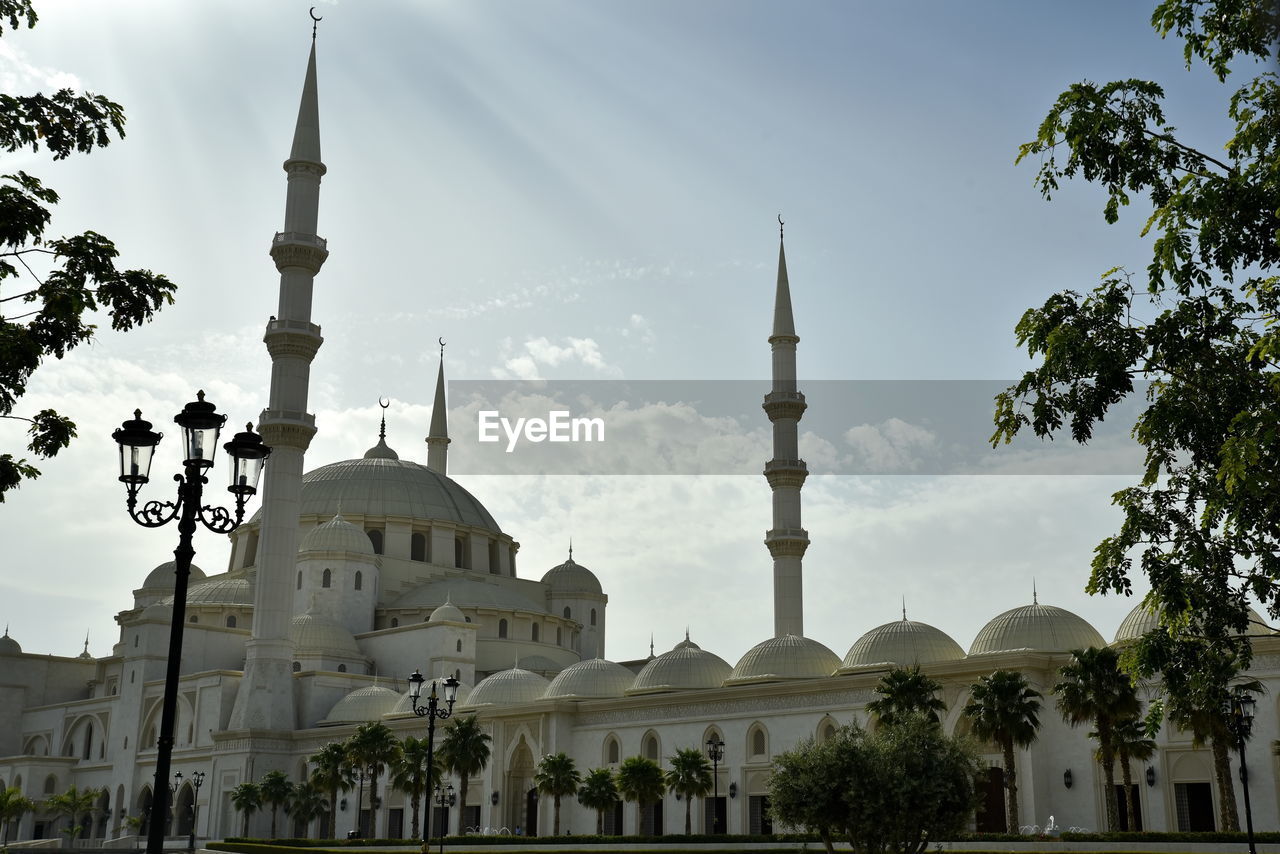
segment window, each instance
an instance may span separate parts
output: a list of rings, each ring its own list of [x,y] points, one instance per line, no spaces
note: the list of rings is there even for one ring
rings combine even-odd
[[[300,570],[297,572],[296,585],[296,589],[301,591],[302,583],[302,573]]]
[[[256,561],[256,553],[258,545],[259,535],[257,529],[250,531],[248,534],[244,560],[242,566],[245,567],[253,566]]]
[[[91,752],[93,728],[92,723],[86,724],[86,730],[82,757],[85,761],[91,758]]]
[[[461,672],[460,669],[455,669],[454,676],[455,680],[460,680],[461,676]]]
[[[301,672],[301,667],[300,662],[296,661],[293,661],[292,666],[292,672]]]
[[[499,548],[496,540],[490,540],[488,545],[489,565],[489,572],[492,574],[500,574],[499,557]]]
[[[376,529],[371,529],[366,532],[373,548],[374,553],[378,555],[383,554],[383,531]]]
[[[456,651],[459,653],[463,652],[462,651],[462,642],[459,638],[456,643]]]
[[[398,618],[393,617],[390,622],[390,627],[394,628],[399,626],[399,622]]]
[[[347,668],[345,664],[339,664],[337,668],[337,672],[343,673],[347,672]]]
[[[506,619],[500,619],[498,626],[498,638],[508,638],[508,623]]]
[[[332,583],[332,574],[331,569],[327,568],[323,570],[322,577],[322,588],[330,588]]]
[[[645,737],[643,744],[643,756],[654,761],[658,761],[660,751],[657,737],[652,733],[648,733]]]
[[[562,634],[562,629],[558,626],[556,629],[556,643],[559,647],[563,645]]]
[[[756,725],[751,731],[748,737],[749,756],[754,757],[761,757],[767,755],[767,738],[766,733],[763,727]]]
[[[567,620],[571,619],[571,608],[567,605],[563,610],[563,617]]]
[[[189,623],[195,624],[198,623],[198,616],[196,615],[192,615],[189,619]]]
[[[531,638],[533,642],[539,642],[540,628],[539,624],[535,622],[532,624],[531,631]]]
[[[226,627],[231,628],[237,628],[237,618],[233,615],[229,615],[226,619]]]
[[[362,589],[362,571],[356,570],[354,577],[354,590],[358,591]]]
[[[617,764],[620,760],[620,745],[616,738],[611,737],[606,740],[606,762],[609,764]]]
[[[414,533],[411,538],[410,557],[411,561],[423,562],[427,562],[427,537],[422,533]]]
[[[455,538],[455,567],[469,569],[471,568],[469,541],[465,538],[460,536]]]
[[[590,626],[597,626],[597,616],[596,609],[592,608],[590,611]]]
[[[50,774],[46,779],[44,785],[44,794],[54,794],[57,789],[57,779],[55,775]]]

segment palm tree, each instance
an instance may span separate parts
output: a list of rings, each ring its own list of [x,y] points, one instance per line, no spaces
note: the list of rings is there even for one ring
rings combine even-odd
[[[1114,832],[1118,824],[1118,811],[1115,797],[1114,768],[1115,752],[1112,731],[1117,721],[1140,714],[1140,703],[1129,677],[1120,670],[1118,653],[1109,647],[1072,650],[1072,661],[1060,669],[1062,680],[1052,689],[1058,697],[1057,706],[1066,721],[1074,727],[1086,723],[1093,724],[1104,772],[1108,829]]]
[[[445,771],[459,776],[459,803],[463,806],[458,812],[458,833],[462,832],[463,813],[466,808],[469,779],[483,771],[489,762],[491,736],[482,730],[476,714],[453,719],[451,725],[446,728],[438,753],[441,766]]]
[[[691,805],[695,797],[704,797],[712,790],[713,784],[711,763],[701,750],[694,748],[681,748],[670,758],[671,768],[665,775],[665,783],[668,789],[685,799],[686,812],[685,821],[685,835],[692,835],[691,817]]]
[[[401,752],[400,742],[388,727],[379,721],[360,724],[346,746],[351,764],[363,768],[369,781],[370,799],[370,838],[378,838],[376,820],[380,803],[377,792],[378,778],[386,768],[397,761]]]
[[[584,806],[597,812],[597,835],[603,835],[604,831],[603,813],[619,801],[619,792],[612,772],[606,768],[597,768],[589,771],[577,794],[577,800]]]
[[[392,767],[391,785],[400,791],[404,792],[411,803],[411,838],[419,838],[420,805],[425,793],[431,791],[441,778],[438,765],[438,757],[433,757],[433,762],[437,767],[429,772],[426,766],[428,751],[428,740],[409,736],[402,741],[402,751],[399,759]]]
[[[278,838],[277,831],[277,817],[279,807],[289,802],[293,794],[294,785],[283,772],[276,769],[265,774],[259,785],[259,789],[262,803],[271,807],[271,815],[270,838]]]
[[[231,801],[234,808],[241,813],[243,818],[242,831],[242,837],[248,837],[250,816],[262,806],[262,796],[258,784],[247,782],[238,785],[231,791]]]
[[[637,832],[641,830],[643,808],[645,804],[654,803],[661,799],[665,791],[664,775],[658,764],[652,760],[639,756],[628,757],[620,766],[617,775],[618,791],[626,801],[635,801],[637,805]]]
[[[311,773],[310,780],[317,788],[328,795],[328,818],[327,833],[322,829],[322,838],[336,838],[335,826],[338,794],[339,790],[347,791],[354,782],[350,766],[347,760],[345,745],[337,742],[330,742],[307,759],[314,767]]]
[[[65,792],[49,796],[43,803],[44,809],[56,817],[68,816],[72,826],[65,832],[73,842],[84,827],[77,820],[83,815],[91,812],[102,795],[103,789],[79,789],[73,784]]]
[[[1149,738],[1146,727],[1140,718],[1133,716],[1116,722],[1112,732],[1115,753],[1119,760],[1121,769],[1128,827],[1130,831],[1139,830],[1135,825],[1136,814],[1132,786],[1132,760],[1145,761],[1151,758],[1155,753],[1156,745],[1153,739]]]
[[[892,725],[899,716],[915,712],[921,713],[934,723],[939,723],[939,713],[945,712],[946,706],[936,695],[941,689],[941,684],[923,674],[917,664],[909,668],[894,668],[882,677],[874,690],[882,697],[867,704],[867,711],[875,715],[881,724]]]
[[[303,835],[305,839],[310,822],[317,817],[323,816],[327,808],[326,794],[309,779],[293,787],[292,794],[286,807],[286,811],[295,819],[302,822],[304,827]]]
[[[547,755],[542,758],[535,773],[534,782],[538,792],[553,796],[553,836],[560,836],[560,809],[562,796],[575,794],[581,781],[581,774],[577,770],[573,759],[563,752],[552,755]]]
[[[7,844],[8,838],[9,826],[12,821],[19,820],[28,812],[34,810],[35,805],[32,800],[23,796],[20,788],[11,786],[7,788],[0,789],[0,820],[3,824],[3,835],[0,839],[0,846]]]
[[[971,687],[971,699],[962,711],[971,722],[973,733],[977,738],[999,744],[1002,750],[1005,775],[1007,828],[1010,833],[1016,833],[1018,828],[1018,804],[1014,747],[1027,748],[1035,741],[1040,723],[1038,719],[1041,694],[1030,687],[1020,671],[998,670],[989,676],[983,677]]]

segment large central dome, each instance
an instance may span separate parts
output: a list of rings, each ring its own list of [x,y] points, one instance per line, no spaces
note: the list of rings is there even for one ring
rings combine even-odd
[[[470,493],[451,479],[417,463],[392,458],[364,458],[338,462],[323,466],[303,475],[300,517],[316,516],[328,521],[340,512],[347,516],[380,517],[392,516],[447,521],[500,533],[501,529],[485,507]]]

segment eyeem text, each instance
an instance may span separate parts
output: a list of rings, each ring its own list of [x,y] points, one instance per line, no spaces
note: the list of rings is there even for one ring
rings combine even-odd
[[[604,442],[605,426],[602,418],[572,417],[568,410],[550,411],[547,418],[518,418],[513,421],[500,415],[497,410],[483,410],[478,412],[478,441],[482,443],[493,443],[501,441],[501,434],[505,434],[507,443],[505,451],[510,454],[522,439],[529,442]]]

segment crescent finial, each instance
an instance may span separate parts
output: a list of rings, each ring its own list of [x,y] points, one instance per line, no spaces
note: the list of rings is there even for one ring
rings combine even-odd
[[[309,9],[309,15],[313,21],[313,42],[316,38],[317,24],[324,18],[315,16],[315,8],[314,6]]]
[[[443,359],[443,354],[446,343],[443,337],[439,337],[438,340],[440,348],[440,355]]]
[[[379,406],[384,410],[388,408],[390,403],[389,399],[380,396],[378,400]]]
[[[780,212],[777,217],[779,223],[780,229],[780,239],[783,237],[784,225],[785,224],[782,218]]]

